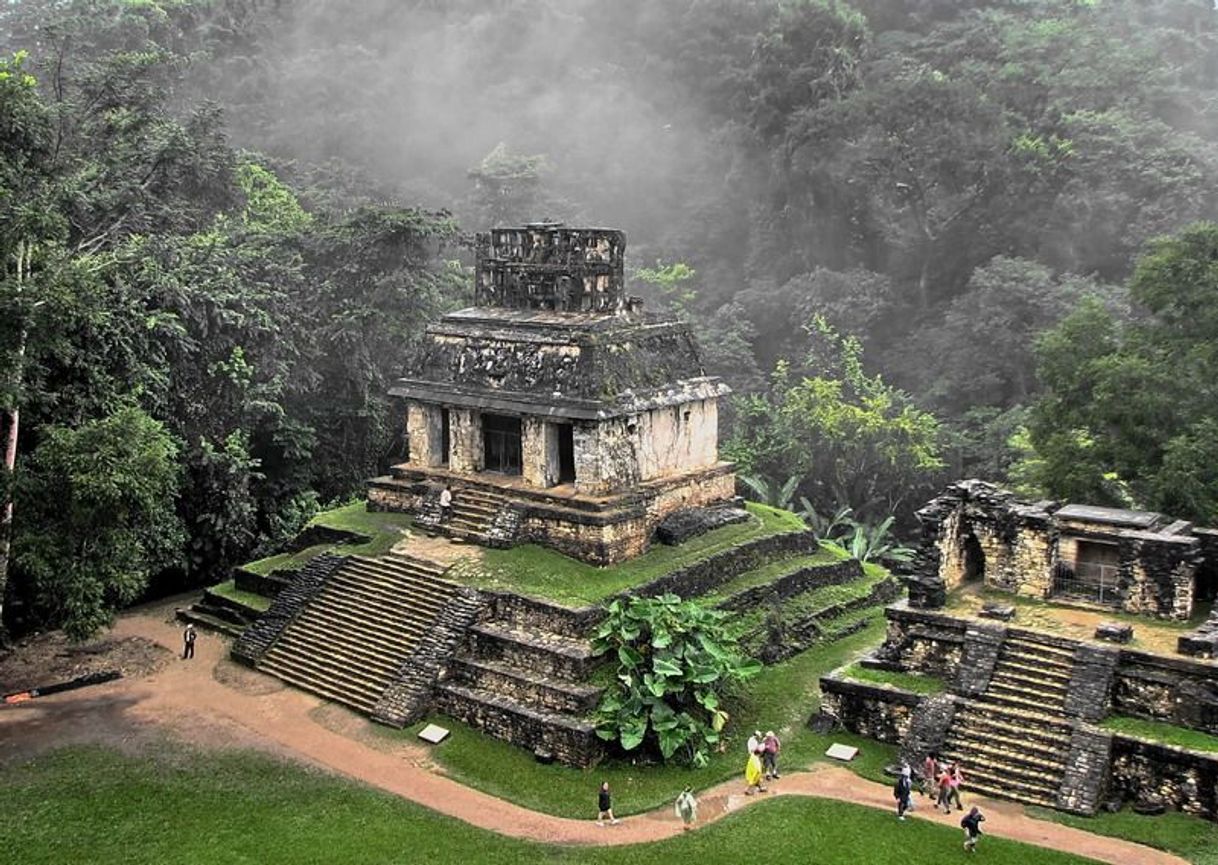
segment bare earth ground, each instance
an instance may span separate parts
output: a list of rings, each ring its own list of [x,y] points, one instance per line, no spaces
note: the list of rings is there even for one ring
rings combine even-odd
[[[550,843],[616,845],[653,841],[680,834],[681,828],[670,807],[624,819],[617,827],[598,828],[592,820],[573,820],[534,812],[464,786],[436,771],[425,746],[378,737],[362,718],[255,672],[238,667],[227,660],[228,640],[202,632],[194,661],[173,660],[152,665],[143,675],[0,708],[0,763],[21,760],[46,749],[84,742],[111,745],[131,753],[156,741],[166,732],[190,744],[206,748],[251,747],[321,766],[485,829],[510,836]],[[1187,865],[1183,859],[1151,848],[1028,817],[1017,804],[976,799],[988,814],[987,829],[991,834],[1074,853],[1116,865]],[[699,796],[703,824],[771,795],[804,795],[845,800],[891,812],[894,803],[888,786],[867,781],[840,767],[824,766],[783,777],[765,796],[744,797],[743,782],[728,782]],[[171,618],[172,602],[137,610],[121,618],[109,636],[123,645],[160,645],[159,658],[177,652],[180,631]],[[913,816],[956,827],[957,816],[921,811]]]
[[[450,565],[461,559],[477,560],[481,558],[481,547],[475,544],[460,543],[443,536],[430,536],[425,532],[416,528],[407,530],[404,534],[404,539],[394,545],[393,551],[407,553],[445,565]]]

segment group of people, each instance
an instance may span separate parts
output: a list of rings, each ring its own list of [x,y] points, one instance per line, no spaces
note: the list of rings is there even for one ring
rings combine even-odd
[[[766,792],[764,782],[779,779],[778,759],[781,748],[781,742],[772,730],[763,734],[756,730],[747,743],[748,756],[745,769],[746,795],[751,795],[755,792]]]
[[[953,802],[959,811],[964,811],[960,796],[960,790],[964,777],[963,769],[958,761],[949,762],[940,760],[937,754],[928,754],[924,760],[919,779],[919,789],[922,796],[935,795],[935,808],[942,808],[945,813],[951,813]],[[904,821],[907,813],[913,809],[912,793],[913,789],[913,774],[909,765],[903,762],[892,792],[897,803],[897,819]],[[982,832],[980,825],[986,819],[978,807],[973,806],[960,822],[965,835],[964,846],[965,851],[973,852]]]

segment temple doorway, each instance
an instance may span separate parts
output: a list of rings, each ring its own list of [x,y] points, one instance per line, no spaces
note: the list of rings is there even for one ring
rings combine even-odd
[[[568,423],[555,424],[557,443],[557,480],[559,484],[572,483],[576,480],[573,433],[573,425]]]
[[[962,571],[963,582],[969,582],[983,580],[985,572],[985,554],[975,534],[971,530],[964,540],[961,553]]]
[[[442,407],[440,411],[441,419],[440,454],[440,465],[445,466],[449,465],[450,461],[451,443],[451,429],[450,410]]]
[[[519,417],[490,414],[482,414],[482,426],[484,445],[484,470],[504,474],[517,475],[521,474],[522,458],[522,444],[521,421]]]

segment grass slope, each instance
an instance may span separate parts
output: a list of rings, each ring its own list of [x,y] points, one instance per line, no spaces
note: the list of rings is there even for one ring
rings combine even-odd
[[[1104,720],[1101,726],[1118,733],[1158,743],[1203,752],[1218,752],[1218,737],[1187,728],[1167,723],[1123,716],[1114,716]]]
[[[956,831],[916,820],[898,825],[889,814],[838,802],[795,798],[765,802],[699,831],[654,844],[615,848],[581,848],[549,846],[500,837],[362,786],[257,754],[234,752],[201,754],[175,750],[139,759],[96,748],[74,748],[53,753],[7,771],[0,780],[5,819],[0,820],[0,846],[25,865],[161,865],[165,863],[289,865],[416,865],[548,863],[552,865],[668,865],[675,862],[734,865],[762,858],[769,865],[864,863],[871,865],[907,865],[914,850],[939,861],[966,861]],[[1077,865],[1086,859],[987,837],[981,846],[988,865]],[[595,792],[587,788],[580,796],[590,807]]]
[[[654,545],[647,553],[617,565],[600,567],[579,561],[547,548],[531,544],[501,550],[485,549],[480,562],[460,563],[447,573],[450,578],[485,588],[505,589],[566,604],[581,606],[599,602],[623,590],[646,583],[675,569],[687,566],[741,543],[772,535],[805,530],[805,526],[796,514],[749,502],[747,507],[753,517],[749,521],[716,529],[677,546]]]
[[[919,694],[935,694],[945,691],[945,683],[940,679],[930,676],[918,674],[867,668],[852,664],[841,672],[842,677],[854,681],[883,686],[887,685]]]
[[[332,550],[347,554],[361,555],[373,557],[386,554],[402,538],[403,532],[412,525],[412,518],[407,514],[383,512],[369,512],[362,500],[319,513],[310,520],[308,526],[323,526],[370,537],[369,541],[356,544],[317,544],[295,552],[279,554],[251,562],[243,566],[246,570],[264,575],[276,570],[291,570],[299,568],[321,553]]]
[[[743,777],[746,739],[754,729],[779,731],[784,745],[780,768],[790,771],[823,759],[823,753],[835,740],[861,748],[853,767],[866,777],[884,781],[883,767],[895,758],[895,748],[846,733],[819,736],[806,727],[808,719],[819,709],[819,677],[878,642],[886,625],[877,608],[867,612],[873,619],[867,628],[838,642],[816,646],[784,663],[766,668],[748,684],[733,711],[732,734],[726,753],[713,755],[709,765],[700,770],[670,765],[638,765],[613,759],[589,771],[537,763],[528,751],[488,737],[460,723],[446,718],[429,718],[453,730],[450,738],[434,749],[434,757],[450,775],[473,787],[550,814],[575,817],[587,816],[587,791],[607,779],[615,791],[615,806],[621,814],[643,812],[664,804],[687,783],[700,790],[732,778]],[[413,736],[421,724],[404,731]],[[376,728],[388,736],[402,733]]]
[[[1174,812],[1152,817],[1144,816],[1128,811],[1114,813],[1102,813],[1094,817],[1082,817],[1040,808],[1027,808],[1028,813],[1037,817],[1099,834],[1131,841],[1171,852],[1199,865],[1218,865],[1218,824],[1196,817]]]

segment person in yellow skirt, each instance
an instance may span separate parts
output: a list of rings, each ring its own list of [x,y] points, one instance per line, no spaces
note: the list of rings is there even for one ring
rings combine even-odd
[[[751,795],[756,791],[765,792],[767,788],[762,785],[763,777],[763,769],[761,759],[762,750],[760,748],[750,753],[745,769],[745,777],[747,785],[746,795]]]

